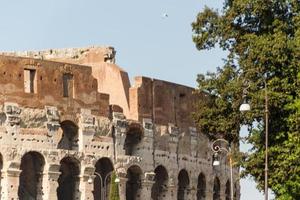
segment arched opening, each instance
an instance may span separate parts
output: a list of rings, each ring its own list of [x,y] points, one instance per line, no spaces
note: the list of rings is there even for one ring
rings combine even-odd
[[[142,128],[137,124],[132,124],[126,134],[125,142],[124,143],[125,155],[131,155],[129,156],[136,155],[136,151],[138,150],[138,145],[140,142],[142,138]]]
[[[186,194],[187,196],[188,189],[190,182],[188,172],[186,170],[182,169],[179,173],[178,178],[178,184],[177,199],[180,200],[185,200],[186,198]]]
[[[153,200],[160,200],[165,198],[167,192],[168,186],[168,173],[165,167],[161,165],[157,167],[156,168],[154,172],[155,172],[155,176],[154,180],[155,182],[152,187],[151,196]]]
[[[217,176],[214,180],[213,191],[213,200],[220,200],[220,188],[221,190],[220,185],[220,181],[218,177]]]
[[[57,194],[58,200],[75,200],[80,199],[79,185],[80,165],[79,161],[74,158],[70,157],[66,157],[61,160],[60,165],[60,171],[61,173],[58,179],[58,183],[59,185],[57,189]]]
[[[127,179],[128,179],[126,183],[126,200],[133,200],[140,199],[141,181],[141,177],[142,171],[139,166],[133,165],[135,166],[131,166],[127,171]]]
[[[60,124],[61,126],[62,131],[63,131],[61,140],[59,141],[58,146],[59,149],[74,150],[78,150],[78,128],[76,124],[71,121],[67,120],[65,121],[64,121]]]
[[[198,176],[197,191],[197,200],[205,200],[206,194],[206,181],[205,177],[203,173],[202,173]]]
[[[42,195],[42,182],[43,176],[42,176],[44,168],[45,162],[44,158],[40,153],[36,152],[29,152],[22,156],[20,168],[21,171],[19,179],[18,196],[20,200],[36,199],[40,199]]]
[[[93,194],[95,200],[101,200],[108,199],[110,186],[111,180],[111,172],[114,170],[113,165],[109,158],[102,158],[98,160],[95,166],[95,170],[94,189]]]
[[[226,183],[225,188],[225,198],[226,200],[230,200],[230,193],[231,195],[230,188],[230,183],[229,179]]]

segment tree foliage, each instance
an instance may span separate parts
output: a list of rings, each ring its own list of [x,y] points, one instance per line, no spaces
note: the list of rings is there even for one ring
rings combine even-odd
[[[119,193],[118,183],[116,183],[116,179],[117,177],[115,172],[113,172],[111,176],[110,190],[109,197],[110,200],[120,200]]]
[[[265,86],[267,86],[269,113],[269,186],[274,192],[277,199],[300,199],[300,136],[299,132],[300,116],[299,84],[300,72],[300,0],[227,0],[221,12],[207,7],[199,13],[196,19],[192,24],[193,32],[193,40],[199,50],[208,50],[217,46],[227,51],[228,55],[223,67],[219,68],[215,73],[202,74],[198,75],[198,91],[202,96],[197,103],[197,108],[194,117],[201,131],[212,138],[222,136],[232,142],[237,142],[239,138],[239,131],[241,124],[249,125],[249,134],[248,141],[253,145],[252,152],[245,159],[243,163],[245,174],[252,175],[258,184],[258,188],[262,190],[264,183],[264,171],[265,127],[264,123],[265,107]],[[247,89],[247,100],[251,105],[251,111],[247,113],[241,113],[238,108],[244,99],[245,89]]]

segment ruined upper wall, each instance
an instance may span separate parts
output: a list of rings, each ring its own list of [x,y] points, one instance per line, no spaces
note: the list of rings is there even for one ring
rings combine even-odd
[[[155,123],[165,125],[172,124],[179,127],[187,127],[194,126],[193,120],[191,118],[191,114],[193,110],[193,101],[194,97],[192,94],[194,89],[192,88],[181,85],[160,80],[152,79],[144,77],[136,77],[134,86],[131,87],[130,84],[128,75],[125,71],[115,64],[115,50],[111,47],[89,47],[85,48],[77,48],[31,52],[3,53],[7,55],[23,56],[69,63],[91,66],[92,70],[92,75],[98,80],[98,92],[109,94],[109,104],[121,107],[125,116],[129,119],[141,121],[145,118],[153,119]]]
[[[125,71],[115,64],[115,57],[116,51],[111,47],[105,47],[93,46],[95,47],[77,48],[57,49],[53,49],[42,51],[9,52],[0,53],[4,55],[18,56],[34,58],[45,60],[58,61],[67,63],[84,65],[92,67],[92,75],[97,79],[98,83],[98,92],[103,93],[109,94],[109,104],[113,105],[117,105],[121,107],[125,115],[129,117],[129,93],[130,83],[128,75]]]
[[[148,118],[152,119],[157,124],[164,125],[173,124],[178,127],[193,127],[194,125],[191,115],[193,111],[194,99],[195,98],[193,94],[194,89],[189,87],[165,81],[147,78],[148,77],[136,77],[134,86],[130,90],[130,118],[141,121],[144,118]]]
[[[17,103],[22,106],[36,108],[42,108],[46,105],[49,106],[55,106],[61,109],[64,113],[71,112],[76,113],[78,109],[85,108],[90,109],[94,111],[96,115],[108,116],[109,106],[108,99],[108,95],[99,93],[97,90],[97,80],[92,75],[92,71],[90,67],[42,60],[27,58],[4,56],[0,56],[0,104],[7,102],[12,102]]]

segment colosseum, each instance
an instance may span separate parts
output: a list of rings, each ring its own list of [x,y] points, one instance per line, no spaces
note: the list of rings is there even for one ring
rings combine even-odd
[[[195,99],[193,88],[161,80],[144,77],[136,77],[132,86],[127,73],[115,64],[115,50],[111,47],[90,47],[30,52],[5,52],[0,54],[0,135],[1,199],[6,200],[108,200],[113,171],[116,175],[115,184],[117,184],[121,200],[225,200],[234,199],[239,199],[239,168],[233,168],[233,179],[231,179],[229,162],[224,155],[218,167],[213,165],[214,155],[211,149],[211,141],[197,130],[191,116]]]

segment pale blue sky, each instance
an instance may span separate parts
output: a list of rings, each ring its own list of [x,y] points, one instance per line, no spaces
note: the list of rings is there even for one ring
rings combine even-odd
[[[227,55],[220,50],[205,51],[201,52],[197,51],[192,41],[191,23],[195,18],[197,14],[205,5],[221,9],[223,0],[125,0],[112,0],[108,1],[98,0],[23,0],[0,0],[0,51],[34,50],[56,48],[81,47],[95,45],[114,46],[117,51],[117,64],[127,71],[132,80],[133,76],[141,75],[183,84],[194,87],[196,86],[196,75],[208,71],[215,71],[216,67],[222,66],[222,59]],[[241,200],[258,200],[263,199],[263,195],[258,193],[253,182],[248,180],[241,180]],[[167,18],[162,17],[164,13],[168,14]]]

